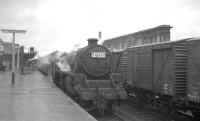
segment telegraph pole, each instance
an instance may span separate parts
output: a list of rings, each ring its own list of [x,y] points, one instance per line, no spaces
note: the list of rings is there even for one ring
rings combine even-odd
[[[20,59],[19,55],[20,51],[20,46],[18,46],[17,49],[17,72],[20,72],[19,65],[20,63]]]
[[[2,33],[12,33],[13,37],[12,48],[12,84],[16,83],[15,82],[15,33],[23,34],[27,31],[23,30],[13,30],[5,29],[1,29]]]

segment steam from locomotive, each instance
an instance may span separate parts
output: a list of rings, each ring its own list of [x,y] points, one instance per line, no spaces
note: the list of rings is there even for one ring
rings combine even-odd
[[[52,64],[53,64],[60,70],[64,72],[66,72],[71,70],[69,65],[69,61],[71,56],[70,55],[72,54],[63,52],[55,51],[50,54],[46,56],[39,58],[38,68],[42,71],[46,73],[47,71],[48,73],[47,69],[51,68],[48,66],[52,66]],[[44,70],[45,69],[47,70]]]

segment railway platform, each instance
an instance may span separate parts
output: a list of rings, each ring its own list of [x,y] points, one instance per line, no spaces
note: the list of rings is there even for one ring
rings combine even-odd
[[[16,74],[15,83],[16,84],[12,84],[11,78],[11,72],[8,71],[4,73],[0,71],[0,121],[97,121],[93,117],[81,108],[74,101],[58,88],[54,85],[50,77],[43,76],[40,72],[36,71],[26,75]]]

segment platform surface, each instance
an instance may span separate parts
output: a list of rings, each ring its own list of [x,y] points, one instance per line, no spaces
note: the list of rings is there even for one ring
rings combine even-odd
[[[11,79],[11,72],[0,72],[0,121],[96,121],[92,116],[82,109],[70,98],[66,95],[58,88],[54,85],[50,78],[51,77],[46,77],[41,74],[41,73],[37,71],[30,74],[25,75],[16,74],[15,78],[15,83],[13,86]]]

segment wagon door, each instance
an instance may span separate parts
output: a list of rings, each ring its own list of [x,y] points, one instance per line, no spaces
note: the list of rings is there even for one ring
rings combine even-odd
[[[188,45],[188,57],[189,55],[188,60],[189,58],[188,65],[188,83],[187,81],[188,87],[188,95],[187,95],[189,100],[191,101],[200,103],[200,41],[198,40],[199,41],[195,40],[197,41],[191,41]]]
[[[122,69],[121,70],[122,57],[121,59],[122,55],[123,52],[112,52],[110,53],[111,59],[111,72],[114,73],[121,73]]]
[[[172,69],[171,68],[171,64],[172,60],[170,56],[171,56],[170,49],[156,49],[158,50],[153,50],[153,59],[152,57],[153,61],[152,60],[153,67],[153,71],[152,69],[153,73],[153,89],[156,93],[167,94],[168,94],[171,87],[170,85],[171,83],[171,73]]]
[[[136,85],[141,88],[143,89],[152,90],[152,55],[150,50],[146,50],[144,51],[138,52],[137,59],[137,80]]]

